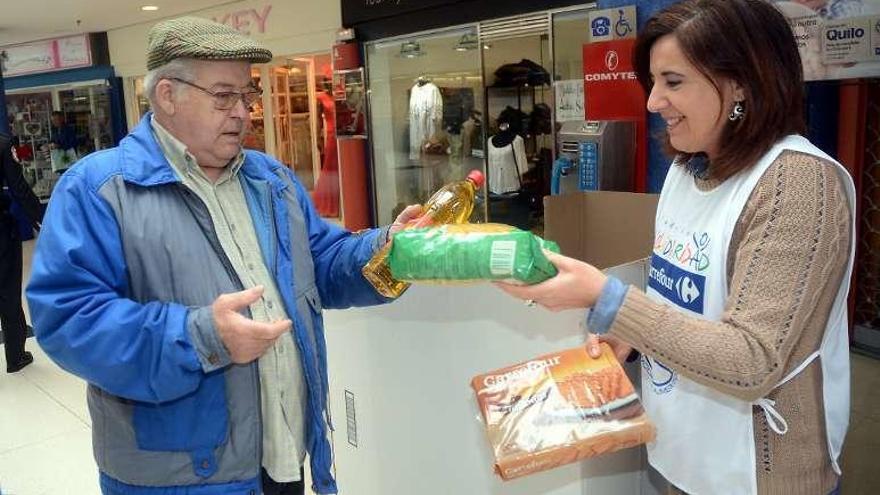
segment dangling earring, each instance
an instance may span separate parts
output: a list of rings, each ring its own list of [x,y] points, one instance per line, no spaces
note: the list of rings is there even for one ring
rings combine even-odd
[[[728,117],[729,120],[732,121],[742,120],[744,118],[745,112],[744,108],[741,101],[737,101]]]

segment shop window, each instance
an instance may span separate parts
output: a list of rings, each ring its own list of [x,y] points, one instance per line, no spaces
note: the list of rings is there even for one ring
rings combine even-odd
[[[266,145],[264,113],[264,106],[262,101],[256,101],[250,110],[250,126],[246,132],[242,143],[244,148],[266,152]],[[262,88],[261,82],[261,72],[259,68],[252,68],[251,73],[253,82],[256,87]]]
[[[6,102],[12,131],[16,140],[14,149],[19,160],[22,164],[25,177],[35,193],[42,200],[47,201],[59,177],[57,173],[51,167],[49,146],[51,137],[52,92],[29,93],[6,94]]]
[[[571,12],[560,13],[553,16],[554,49],[554,60],[556,81],[582,81],[584,76],[583,65],[583,46],[590,42],[589,17],[590,10],[585,9]]]
[[[525,230],[543,233],[543,197],[550,193],[550,181],[553,158],[552,92],[549,35],[541,28],[544,32],[522,33],[510,38],[502,36],[483,41],[487,111],[487,136],[486,145],[488,204],[488,213],[490,221],[513,225]],[[549,19],[544,15],[543,27],[548,27]]]
[[[313,162],[317,145],[313,131],[313,103],[314,95],[310,92],[309,77],[311,71],[311,61],[306,59],[291,59],[284,65],[273,68],[270,74],[272,87],[276,151],[276,157],[295,171],[298,178],[308,190],[313,190],[315,182]]]
[[[332,91],[332,62],[329,54],[286,57],[282,63],[265,66],[255,71],[254,78],[267,78],[260,83],[265,93],[263,104],[269,104],[269,109],[257,104],[251,113],[253,139],[249,139],[245,146],[251,148],[264,149],[293,170],[299,180],[310,193],[319,215],[337,219],[340,215],[340,194],[335,112]],[[265,148],[258,147],[261,133],[265,138]]]
[[[144,77],[137,77],[134,82],[135,88],[135,98],[138,120],[151,110],[150,102],[145,93],[144,82]]]
[[[73,129],[76,143],[75,147],[78,155],[83,156],[94,151],[108,148],[112,146],[112,132],[110,118],[110,104],[109,87],[100,85],[59,91],[60,110],[63,115],[62,126],[69,126]],[[65,132],[56,126],[52,132]]]
[[[48,199],[60,176],[78,159],[92,152],[113,146],[113,132],[111,120],[111,105],[109,89],[105,81],[100,83],[61,86],[40,92],[14,91],[6,94],[7,109],[13,133],[16,139],[15,152],[23,166],[24,174],[36,194],[44,201]]]
[[[484,96],[480,48],[476,41],[476,29],[467,28],[440,32],[415,38],[382,41],[367,45],[373,150],[375,202],[378,224],[389,224],[406,205],[423,202],[440,186],[451,181],[463,179],[470,170],[483,169],[483,112]],[[471,221],[486,221],[485,194],[481,190]]]

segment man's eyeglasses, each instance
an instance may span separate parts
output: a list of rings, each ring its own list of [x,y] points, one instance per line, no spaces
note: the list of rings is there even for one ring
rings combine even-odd
[[[234,91],[212,91],[187,80],[172,77],[168,79],[182,83],[197,89],[211,96],[214,100],[214,107],[218,110],[229,110],[233,108],[240,99],[248,111],[257,101],[261,100],[262,90],[255,88],[249,91],[242,92]]]

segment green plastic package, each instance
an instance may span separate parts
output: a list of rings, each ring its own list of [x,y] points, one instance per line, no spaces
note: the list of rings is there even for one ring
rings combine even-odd
[[[394,236],[388,261],[393,275],[398,280],[413,282],[467,282],[487,280],[515,281],[526,284],[536,284],[557,275],[557,269],[545,256],[543,249],[559,253],[559,248],[557,244],[511,226],[500,224],[460,224],[406,230],[399,232]]]

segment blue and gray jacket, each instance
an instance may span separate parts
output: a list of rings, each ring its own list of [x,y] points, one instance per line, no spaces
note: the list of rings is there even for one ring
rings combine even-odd
[[[92,422],[94,452],[105,494],[258,494],[262,449],[259,376],[256,362],[246,365],[233,365],[212,323],[211,304],[219,295],[244,289],[220,245],[206,206],[179,181],[153,136],[147,115],[119,147],[89,155],[64,174],[55,188],[37,245],[27,294],[38,342],[57,364],[88,382],[88,401]],[[239,175],[266,265],[272,273],[291,320],[308,391],[306,445],[310,456],[314,490],[320,494],[337,492],[331,472],[331,449],[328,441],[326,352],[321,309],[387,303],[362,276],[361,268],[385,240],[385,229],[353,234],[319,219],[305,191],[288,168],[263,153],[248,151]]]

